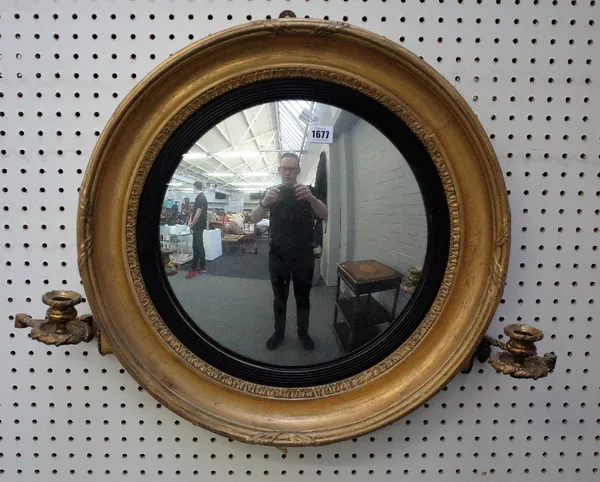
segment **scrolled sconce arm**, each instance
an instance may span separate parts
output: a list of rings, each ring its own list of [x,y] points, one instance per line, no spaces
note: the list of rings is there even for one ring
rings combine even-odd
[[[45,319],[33,319],[29,314],[18,313],[15,318],[15,328],[31,327],[31,338],[45,344],[58,346],[78,344],[82,342],[90,342],[94,337],[93,319],[90,314],[78,316],[75,306],[83,301],[81,295],[73,291],[61,290],[54,290],[44,294],[42,298],[43,303],[49,306]]]
[[[547,353],[542,356],[537,356],[536,343],[543,339],[543,332],[537,328],[521,324],[512,324],[505,327],[504,332],[509,338],[507,344],[501,341],[485,335],[475,353],[463,369],[463,373],[469,373],[475,358],[482,362],[488,361],[498,373],[507,374],[514,378],[536,379],[545,377],[554,370],[557,358],[553,352]],[[501,351],[495,354],[491,354],[491,346],[499,347]]]

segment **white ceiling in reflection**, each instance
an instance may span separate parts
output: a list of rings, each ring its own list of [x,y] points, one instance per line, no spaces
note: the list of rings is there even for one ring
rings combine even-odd
[[[306,151],[308,128],[317,108],[317,102],[298,100],[285,100],[256,106],[234,114],[214,127],[199,139],[184,157],[173,178],[172,185],[185,186],[199,180],[217,184],[221,189],[232,190],[258,190],[277,182],[277,170],[279,155],[284,152],[294,152],[302,158]]]

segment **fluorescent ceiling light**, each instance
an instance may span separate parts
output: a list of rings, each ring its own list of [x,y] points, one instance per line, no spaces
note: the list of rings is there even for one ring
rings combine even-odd
[[[261,187],[268,187],[274,185],[271,183],[267,183],[247,182],[235,182],[230,184],[233,186],[237,186],[254,187],[252,186]]]
[[[235,191],[242,192],[254,192],[258,193],[263,191],[266,189],[254,188],[236,188]]]
[[[220,157],[236,158],[239,157],[259,157],[261,156],[261,152],[257,151],[223,151],[221,152],[217,152],[213,154]]]
[[[242,172],[238,173],[226,171],[221,172],[216,172],[204,173],[204,175],[212,177],[232,177],[239,176],[248,177],[252,176],[261,177],[268,177],[274,175],[274,173],[266,172]]]
[[[167,185],[173,187],[177,186],[181,186],[184,184],[180,182],[170,182],[172,183],[168,183]]]
[[[208,158],[212,156],[216,156],[224,158],[256,157],[260,157],[263,153],[259,151],[220,151],[222,152],[211,153],[193,152],[189,152],[183,155],[184,160],[197,160],[204,159]]]
[[[205,153],[187,153],[183,155],[183,158],[186,160],[192,160],[205,159],[209,156]]]
[[[187,184],[192,185],[197,179],[178,173],[180,172],[175,172],[171,178],[171,182],[179,182]]]

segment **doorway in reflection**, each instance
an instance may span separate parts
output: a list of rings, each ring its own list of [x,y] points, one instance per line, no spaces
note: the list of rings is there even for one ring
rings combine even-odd
[[[397,148],[373,126],[357,116],[333,106],[302,100],[287,100],[255,106],[230,116],[203,135],[183,158],[168,185],[161,218],[160,236],[165,268],[173,292],[189,317],[214,341],[236,353],[259,362],[285,366],[305,366],[331,361],[365,344],[387,329],[409,300],[419,276],[427,245],[426,217],[421,193],[412,171]]]

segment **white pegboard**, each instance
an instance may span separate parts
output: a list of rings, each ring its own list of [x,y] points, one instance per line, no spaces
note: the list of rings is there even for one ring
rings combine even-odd
[[[0,474],[6,480],[289,480],[342,480],[477,480],[598,481],[600,443],[599,366],[597,303],[600,180],[598,12],[595,1],[539,0],[356,0],[68,1],[0,1],[0,198],[2,227],[0,312],[4,321],[0,327]],[[25,333],[14,330],[12,315],[20,311],[43,317],[42,293],[51,288],[81,289],[76,262],[76,222],[77,190],[95,141],[120,100],[148,72],[171,53],[215,31],[253,19],[276,18],[283,9],[293,9],[297,15],[347,21],[386,36],[418,54],[454,84],[476,112],[491,137],[506,177],[513,216],[513,245],[506,292],[489,333],[499,335],[504,324],[518,320],[541,327],[547,335],[540,349],[558,353],[557,369],[550,377],[536,382],[518,381],[495,374],[489,366],[477,366],[470,375],[459,375],[427,405],[392,426],[356,440],[320,448],[281,450],[234,443],[190,425],[159,405],[124,372],[114,357],[100,357],[93,345],[54,349],[29,341]]]

